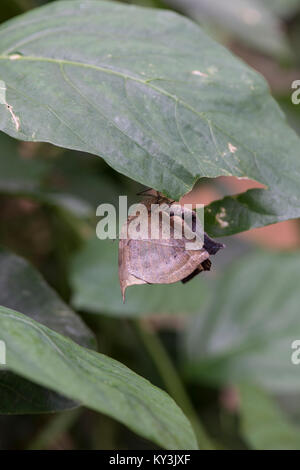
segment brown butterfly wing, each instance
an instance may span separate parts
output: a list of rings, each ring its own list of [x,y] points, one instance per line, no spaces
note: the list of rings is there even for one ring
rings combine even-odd
[[[174,283],[178,281],[187,282],[200,272],[210,270],[211,263],[209,259],[210,255],[217,253],[224,245],[213,240],[204,233],[204,244],[202,248],[197,250],[186,250],[186,241],[184,238],[178,239],[174,236],[175,225],[182,224],[185,218],[184,213],[178,214],[175,209],[170,221],[173,222],[173,234],[167,239],[151,239],[150,232],[148,239],[143,239],[141,236],[138,240],[127,238],[127,230],[129,225],[135,216],[129,217],[123,228],[125,236],[119,241],[119,277],[124,302],[126,287],[136,284],[167,284]],[[150,209],[152,200],[145,203],[148,210],[149,224],[150,231],[151,220]],[[156,203],[160,202],[169,203],[168,199],[162,198],[158,193]],[[194,228],[196,215],[192,214],[192,231],[195,232]]]
[[[190,276],[197,268],[201,269],[201,263],[209,258],[209,254],[204,248],[200,250],[186,250],[186,239],[175,239],[172,229],[170,238],[149,239],[121,239],[119,243],[119,277],[124,302],[126,288],[135,284],[168,284],[177,282]],[[127,228],[133,218],[129,218],[124,227],[124,233],[127,234]]]
[[[130,264],[129,260],[131,259],[130,253],[130,249],[129,244],[130,240],[126,239],[120,239],[119,244],[119,278],[122,295],[124,304],[125,300],[125,294],[126,288],[132,285],[139,284],[146,284],[146,282],[141,279],[136,278],[135,276],[130,273],[128,268]]]
[[[137,278],[152,284],[168,284],[177,282],[187,277],[205,260],[210,256],[205,249],[199,250],[185,250],[185,240],[177,240],[172,238],[167,240],[130,240],[128,244],[129,248],[128,253],[128,257],[126,261],[128,272]]]

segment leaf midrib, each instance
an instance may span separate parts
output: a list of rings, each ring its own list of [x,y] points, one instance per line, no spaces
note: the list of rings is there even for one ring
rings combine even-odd
[[[58,64],[62,64],[93,69],[102,72],[120,77],[124,79],[128,79],[149,87],[161,93],[177,102],[179,102],[192,111],[196,114],[205,119],[207,119],[204,114],[199,112],[187,103],[181,100],[176,96],[160,88],[150,84],[150,80],[154,79],[145,80],[120,72],[113,70],[109,68],[87,63],[68,60],[69,59],[57,59],[45,57],[37,56],[20,56],[16,61],[29,61],[46,62]],[[7,60],[14,63],[14,60],[10,56],[0,55],[0,60]]]

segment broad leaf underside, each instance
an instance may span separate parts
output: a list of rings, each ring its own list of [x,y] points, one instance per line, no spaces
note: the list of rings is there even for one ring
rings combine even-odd
[[[287,127],[283,114],[269,94],[267,85],[263,78],[205,35],[196,24],[171,12],[146,9],[104,2],[58,1],[5,23],[0,29],[0,78],[6,85],[6,104],[0,105],[0,129],[19,139],[37,141],[48,141],[60,146],[86,151],[101,156],[116,170],[176,199],[190,190],[197,178],[230,175],[250,178],[265,184],[271,191],[250,192],[247,197],[248,205],[231,198],[224,201],[226,211],[233,204],[238,204],[239,216],[235,221],[225,214],[225,225],[218,224],[218,210],[213,205],[209,223],[212,233],[228,234],[299,215],[299,176],[300,172],[299,141],[294,132]]]
[[[74,342],[39,323],[15,311],[4,307],[0,307],[0,321],[1,335],[7,346],[7,365],[15,372],[39,384],[66,395],[97,411],[100,411],[113,417],[141,435],[168,449],[197,449],[197,443],[190,424],[180,409],[168,395],[115,360],[91,350],[81,347]]]

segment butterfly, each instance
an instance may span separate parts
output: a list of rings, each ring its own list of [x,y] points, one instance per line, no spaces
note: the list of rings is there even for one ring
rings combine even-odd
[[[176,235],[180,229],[182,235],[184,225],[193,235],[197,231],[196,218],[196,212],[186,209],[157,192],[156,194],[147,194],[148,198],[142,202],[146,208],[145,214],[148,231],[134,238],[130,236],[131,225],[136,224],[138,215],[129,216],[122,229],[122,235],[119,241],[119,278],[123,301],[125,303],[125,292],[128,286],[140,284],[171,284],[179,281],[186,283],[202,271],[209,271],[211,267],[210,255],[216,254],[224,245],[213,240],[205,233],[199,249],[187,249],[187,242],[191,242],[186,238],[185,233],[178,239]],[[163,217],[158,218],[158,237],[153,239],[151,231],[151,220],[154,216],[151,207],[153,203],[164,207],[170,219],[170,233],[168,238],[163,237]],[[186,220],[189,215],[190,225],[186,226]]]

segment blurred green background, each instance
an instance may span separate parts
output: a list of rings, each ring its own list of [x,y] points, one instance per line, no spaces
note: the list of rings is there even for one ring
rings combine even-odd
[[[134,287],[129,289],[127,304],[122,305],[117,275],[117,242],[101,242],[94,238],[96,224],[95,209],[100,203],[116,203],[119,194],[126,194],[134,202],[141,186],[112,170],[99,158],[45,144],[18,142],[0,133],[0,242],[2,246],[31,262],[65,301],[76,310],[95,333],[100,351],[120,361],[168,392],[178,401],[185,401],[191,415],[201,420],[218,448],[239,449],[300,449],[300,367],[291,363],[292,342],[300,337],[300,225],[298,220],[285,222],[224,239],[227,247],[214,259],[211,273],[200,276],[185,286]],[[126,2],[148,7],[173,9],[197,22],[212,36],[261,73],[268,81],[274,97],[285,112],[292,127],[300,134],[300,107],[291,104],[291,83],[300,77],[300,0],[139,0]],[[153,445],[106,416],[80,408],[62,413],[0,415],[0,449],[154,449]],[[222,177],[215,180],[202,180],[186,200],[208,203],[225,195],[239,193],[256,186],[255,182],[238,180],[232,177]],[[48,2],[41,0],[1,0],[0,22]],[[17,288],[13,282],[8,286],[2,284],[2,297]],[[0,257],[0,269],[7,269],[4,258]]]

